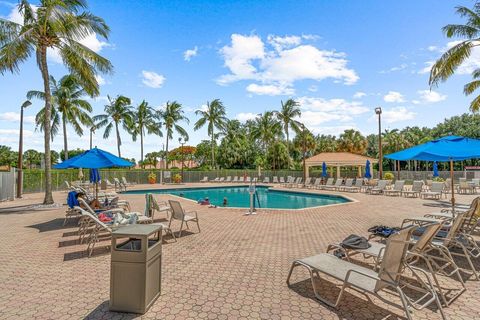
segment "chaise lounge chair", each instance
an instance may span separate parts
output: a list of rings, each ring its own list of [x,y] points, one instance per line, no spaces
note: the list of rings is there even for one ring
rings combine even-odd
[[[273,178],[272,183],[277,184],[279,183],[278,177],[277,176],[273,176]]]
[[[383,290],[392,289],[387,291],[391,294],[395,292],[400,296],[401,304],[396,306],[402,307],[408,320],[413,320],[410,308],[418,308],[414,303],[403,291],[401,281],[401,276],[405,263],[410,235],[414,227],[410,226],[400,231],[399,233],[391,235],[387,240],[382,260],[377,271],[338,258],[334,255],[325,253],[293,261],[290,271],[287,278],[287,285],[290,285],[290,278],[295,267],[302,266],[306,268],[309,272],[312,285],[315,297],[322,302],[330,307],[337,308],[340,303],[346,288],[350,287],[360,292],[374,295],[383,301],[393,305],[391,298],[389,299],[380,295]],[[320,279],[320,273],[329,276],[343,283],[339,294],[335,302],[331,302],[320,295],[316,287],[314,275]],[[444,320],[445,318],[443,311],[442,306],[428,276],[427,288],[432,297],[428,304],[435,303]],[[420,273],[426,273],[422,270],[415,267],[409,267]]]
[[[413,184],[411,190],[406,190],[402,191],[402,195],[407,198],[409,197],[413,197],[415,198],[419,197],[423,189],[424,184],[423,180],[416,180],[418,181],[413,181]]]
[[[335,184],[331,185],[326,185],[322,188],[325,190],[338,190],[336,189],[342,186],[343,180],[344,179],[340,178],[335,181]]]
[[[360,192],[363,186],[364,182],[363,178],[356,178],[355,183],[355,184],[349,187],[344,187],[343,190],[349,192]]]
[[[438,200],[442,198],[444,187],[444,183],[442,182],[432,182],[431,188],[430,191],[425,191],[420,193],[420,197],[423,197],[423,199],[434,199]]]
[[[203,176],[205,177],[198,182],[204,183],[208,182],[208,177],[207,176]]]
[[[326,185],[321,185],[317,188],[323,190],[327,187],[332,186],[333,186],[334,182],[334,178],[328,178],[325,184]]]
[[[385,190],[388,183],[388,181],[386,180],[379,180],[377,186],[372,188],[369,193],[373,195],[376,195],[383,194],[383,193]]]
[[[347,188],[351,188],[353,185],[353,180],[355,179],[351,178],[347,178],[344,185],[339,186],[337,189],[339,191],[346,191]]]
[[[394,189],[387,189],[383,191],[383,194],[386,196],[401,196],[402,193],[404,188],[405,182],[404,180],[397,180],[394,185],[393,188]]]

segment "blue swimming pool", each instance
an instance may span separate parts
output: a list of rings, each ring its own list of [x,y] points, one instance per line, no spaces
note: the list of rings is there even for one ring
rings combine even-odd
[[[255,206],[260,208],[283,209],[298,209],[345,203],[350,202],[350,200],[340,196],[316,194],[311,194],[300,192],[295,192],[275,190],[267,187],[257,186],[256,190],[258,197]],[[147,193],[160,194],[170,194],[182,197],[196,201],[208,197],[212,204],[222,207],[224,198],[227,198],[227,207],[232,207],[249,208],[249,197],[248,186],[234,186],[232,187],[213,187],[191,188],[167,189],[145,190],[134,190],[125,192],[128,194],[143,194]]]

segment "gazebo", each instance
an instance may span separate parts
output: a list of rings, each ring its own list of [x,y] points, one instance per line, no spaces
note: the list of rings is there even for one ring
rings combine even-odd
[[[362,175],[362,170],[366,165],[366,161],[369,160],[371,164],[378,163],[378,160],[376,159],[361,155],[351,153],[347,152],[323,152],[325,153],[320,153],[305,160],[306,177],[309,177],[309,167],[322,166],[324,161],[328,167],[337,167],[337,178],[340,178],[340,167],[358,167],[358,176],[361,177]]]

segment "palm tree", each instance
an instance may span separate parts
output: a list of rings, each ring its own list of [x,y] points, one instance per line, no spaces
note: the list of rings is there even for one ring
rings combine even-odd
[[[92,118],[95,123],[95,127],[98,128],[106,127],[102,138],[107,139],[109,136],[114,126],[115,128],[117,144],[118,156],[121,157],[121,150],[120,148],[122,143],[119,128],[120,124],[129,133],[133,123],[134,115],[131,109],[131,99],[124,96],[120,95],[113,99],[109,96],[107,96],[109,103],[104,107],[105,114],[97,115]]]
[[[298,108],[299,104],[298,102],[292,99],[288,99],[285,103],[281,100],[281,110],[275,112],[276,115],[279,121],[283,124],[283,128],[286,135],[287,145],[287,149],[289,152],[289,127],[293,128],[295,132],[299,132],[300,122],[293,119],[296,117],[300,117],[301,113],[300,109]]]
[[[259,117],[255,118],[255,125],[252,129],[252,136],[253,138],[261,141],[263,151],[266,152],[269,144],[273,143],[276,139],[282,135],[282,128],[281,124],[274,116],[274,111],[266,111]]]
[[[183,121],[189,124],[189,119],[185,116],[180,103],[174,101],[172,102],[167,102],[164,110],[157,111],[157,115],[162,121],[166,131],[166,149],[165,153],[166,169],[168,169],[168,148],[169,140],[173,138],[173,134],[174,130],[182,136],[188,140],[188,134],[185,129],[178,124],[178,122]]]
[[[343,131],[345,132],[340,135],[340,139],[338,141],[338,151],[348,152],[358,154],[364,154],[367,148],[367,141],[365,137],[358,131],[353,129]]]
[[[83,136],[83,126],[91,126],[93,123],[89,114],[92,110],[90,103],[82,98],[86,93],[75,75],[66,75],[61,78],[58,83],[53,76],[50,76],[50,88],[52,96],[52,114],[51,133],[52,139],[57,133],[61,120],[64,139],[64,159],[68,160],[67,128],[67,124],[72,125],[77,135]],[[36,116],[36,122],[42,131],[44,131],[44,124],[45,108],[42,108]],[[27,99],[37,98],[45,101],[45,92],[32,90],[27,93]]]
[[[149,103],[143,100],[137,107],[134,111],[134,115],[133,119],[132,128],[129,129],[132,135],[133,141],[136,141],[138,135],[140,136],[141,152],[141,159],[142,167],[144,167],[143,161],[144,159],[143,139],[145,135],[145,129],[148,134],[154,134],[162,136],[160,129],[160,124],[156,121],[156,117],[155,110],[147,104]]]
[[[441,82],[445,81],[454,74],[458,67],[470,57],[472,50],[480,44],[480,4],[478,1],[472,9],[461,6],[457,7],[456,11],[462,18],[466,18],[465,24],[451,24],[447,25],[442,28],[443,33],[449,38],[456,37],[464,38],[464,40],[447,50],[435,63],[431,69],[429,82],[430,86],[436,86]],[[471,94],[480,87],[480,68],[476,68],[472,73],[473,81],[468,83],[464,87],[464,92],[466,96]],[[478,96],[470,103],[470,109],[475,112],[480,110],[480,96]]]
[[[15,73],[20,71],[20,64],[24,62],[35,52],[36,61],[42,75],[45,95],[44,139],[45,149],[45,193],[44,204],[53,204],[51,176],[50,141],[51,100],[49,68],[47,62],[47,49],[56,49],[62,59],[64,64],[71,73],[77,75],[82,86],[89,95],[94,96],[99,94],[98,82],[95,77],[97,70],[101,72],[110,72],[113,68],[110,62],[80,43],[82,39],[94,33],[106,38],[108,37],[109,29],[104,20],[86,11],[87,6],[85,1],[79,0],[60,0],[54,1],[40,0],[35,11],[28,0],[19,0],[18,10],[23,18],[22,24],[0,18],[0,73],[3,74],[8,71]]]
[[[215,129],[219,130],[223,130],[227,121],[225,108],[223,104],[219,99],[216,99],[211,102],[207,102],[206,110],[197,110],[194,114],[202,116],[197,121],[194,126],[194,130],[198,130],[208,123],[208,134],[211,138],[211,150],[212,160],[211,165],[213,169],[215,166],[215,151],[214,153],[215,145]]]

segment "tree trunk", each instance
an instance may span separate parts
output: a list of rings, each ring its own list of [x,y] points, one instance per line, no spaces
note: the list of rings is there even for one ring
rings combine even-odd
[[[212,131],[211,138],[211,142],[212,146],[211,144],[212,158],[212,169],[216,168],[215,167],[214,148],[214,135]]]
[[[141,152],[141,158],[142,168],[144,169],[145,167],[143,161],[144,163],[144,158],[143,141],[143,128],[141,128],[140,133]]]
[[[287,124],[285,128],[286,129],[286,133],[287,147],[287,151],[290,158],[290,152],[289,137],[289,133],[288,126]]]
[[[168,141],[169,143],[168,132],[167,134],[166,141],[166,145],[165,160],[165,169],[168,169]]]
[[[45,165],[45,195],[44,199],[43,204],[48,205],[54,203],[52,192],[51,173],[51,157],[50,150],[51,128],[51,95],[49,83],[49,74],[47,62],[47,47],[43,47],[38,49],[40,54],[40,65],[39,65],[43,80],[44,84],[45,102],[44,127],[44,144],[45,153],[44,157]]]
[[[64,159],[67,160],[68,160],[68,151],[67,138],[66,121],[65,116],[66,115],[62,114],[62,123],[63,127],[64,143]]]
[[[121,143],[120,132],[119,134],[118,124],[119,123],[115,122],[115,126],[117,139],[117,145],[118,155],[121,159],[121,148],[120,150]]]

